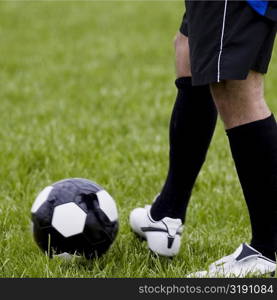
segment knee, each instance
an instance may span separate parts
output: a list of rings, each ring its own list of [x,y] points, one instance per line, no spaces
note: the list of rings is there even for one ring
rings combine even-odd
[[[174,44],[176,60],[176,69],[177,77],[182,77],[191,76],[191,71],[189,53],[189,47],[188,38],[184,35],[182,33],[178,32],[174,40]]]
[[[240,121],[241,117],[240,118],[241,111],[243,107],[241,105],[244,103],[239,103],[238,99],[239,100],[229,88],[228,83],[224,82],[219,82],[221,83],[215,83],[210,86],[211,92],[216,106],[222,120],[226,129],[227,129],[240,125]]]
[[[232,87],[232,83],[228,81],[224,81],[219,83],[214,83],[210,85],[211,93],[218,110],[220,112],[221,116],[224,115],[228,115],[228,116],[239,111],[244,104],[248,102],[248,95],[246,94],[241,90],[239,90],[239,87],[235,88]]]
[[[230,128],[261,119],[266,118],[270,113],[268,106],[267,106],[263,96],[263,89],[262,78],[258,76],[252,76],[251,73],[246,80],[240,80],[242,81],[234,80],[225,81],[218,83],[211,84],[211,92],[218,110],[224,123],[226,128]]]

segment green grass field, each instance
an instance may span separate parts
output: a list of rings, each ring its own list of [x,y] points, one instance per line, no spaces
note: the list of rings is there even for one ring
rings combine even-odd
[[[0,277],[182,277],[190,272],[207,267],[211,262],[235,250],[240,243],[250,239],[250,230],[247,212],[230,154],[226,137],[221,123],[219,122],[206,163],[197,181],[188,211],[185,232],[183,236],[181,253],[174,259],[159,258],[148,252],[146,243],[140,243],[128,228],[128,215],[132,208],[149,203],[160,189],[167,172],[168,134],[168,123],[176,91],[174,87],[174,64],[173,37],[179,26],[183,11],[183,1],[93,1],[89,2],[43,1],[0,1],[0,8],[0,99],[0,257]],[[68,177],[84,177],[95,181],[105,187],[116,200],[120,215],[120,230],[116,241],[108,253],[99,259],[89,262],[84,259],[67,262],[57,259],[49,260],[38,248],[33,240],[30,228],[30,208],[39,190],[53,182]],[[277,113],[277,77],[274,71],[277,65],[277,57],[275,53],[266,83],[267,98],[273,111]]]

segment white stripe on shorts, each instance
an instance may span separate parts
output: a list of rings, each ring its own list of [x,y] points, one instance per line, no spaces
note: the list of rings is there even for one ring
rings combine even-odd
[[[221,62],[221,58],[223,50],[223,45],[225,29],[226,18],[227,6],[228,0],[225,0],[224,12],[223,16],[223,20],[221,36],[220,49],[218,59],[218,67],[217,78],[217,82],[220,82],[221,72],[220,73]]]

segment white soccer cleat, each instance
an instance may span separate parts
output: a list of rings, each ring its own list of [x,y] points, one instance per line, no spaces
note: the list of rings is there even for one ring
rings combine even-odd
[[[276,270],[276,262],[264,256],[259,252],[252,247],[245,243],[241,244],[233,254],[224,257],[210,265],[208,271],[201,271],[194,273],[189,274],[187,277],[193,277],[197,278],[206,277],[234,277],[243,278],[247,276],[259,276],[269,274],[273,274]]]
[[[132,211],[130,215],[130,224],[133,231],[143,238],[147,240],[148,246],[153,252],[163,256],[167,256],[171,257],[176,255],[179,251],[180,247],[181,235],[183,226],[181,220],[172,218],[166,217],[159,221],[156,221],[151,218],[150,211],[151,206],[149,205],[144,208],[137,208]]]

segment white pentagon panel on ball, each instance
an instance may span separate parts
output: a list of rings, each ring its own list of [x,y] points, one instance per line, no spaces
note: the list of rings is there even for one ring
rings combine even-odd
[[[118,215],[115,201],[114,200],[107,191],[103,190],[100,191],[96,193],[98,199],[99,205],[101,209],[112,222],[118,219]]]
[[[60,233],[65,237],[69,237],[78,234],[82,233],[85,225],[87,214],[76,204],[72,202],[68,202],[70,203],[63,204],[55,207],[52,219],[52,226]]]
[[[47,200],[50,193],[53,189],[53,186],[47,186],[39,193],[32,206],[31,211],[32,213],[36,213],[38,210],[46,200]]]

